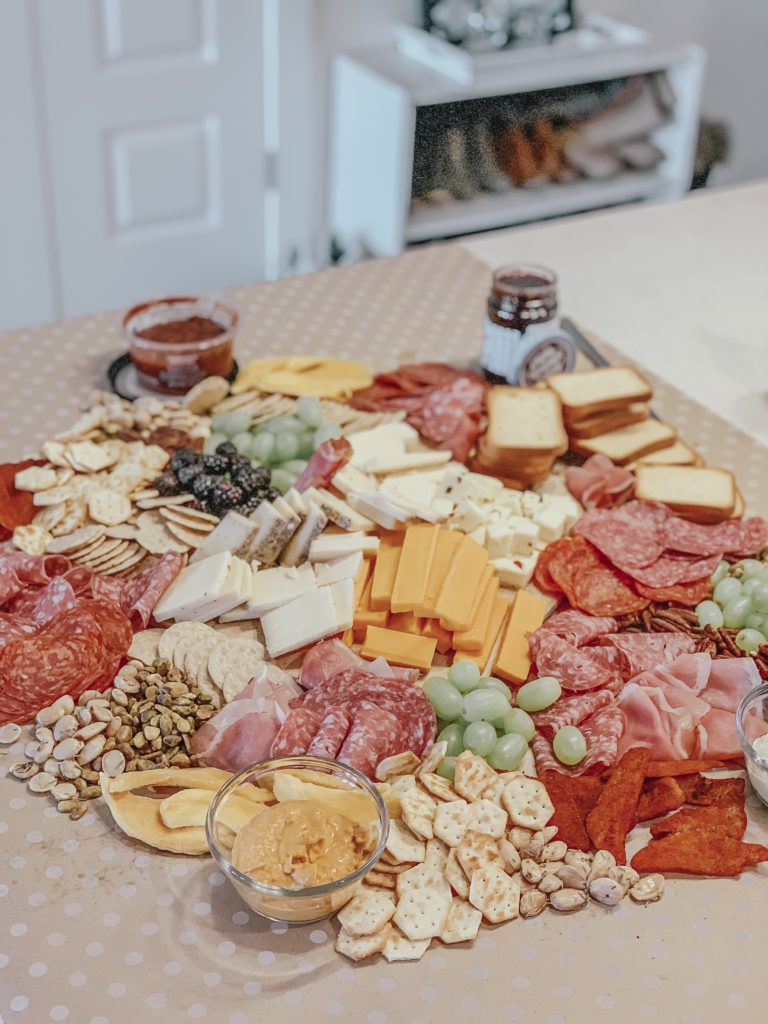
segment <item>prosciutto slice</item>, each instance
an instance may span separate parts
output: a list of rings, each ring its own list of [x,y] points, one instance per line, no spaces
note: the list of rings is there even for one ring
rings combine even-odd
[[[565,474],[566,484],[571,493],[586,509],[607,508],[619,505],[633,493],[635,485],[634,475],[630,471],[615,465],[608,457],[601,454],[594,454],[580,467],[568,467]]]
[[[305,469],[294,485],[299,492],[305,491],[312,487],[323,488],[328,486],[336,472],[349,462],[352,454],[352,446],[346,438],[332,438],[321,443],[312,455]]]

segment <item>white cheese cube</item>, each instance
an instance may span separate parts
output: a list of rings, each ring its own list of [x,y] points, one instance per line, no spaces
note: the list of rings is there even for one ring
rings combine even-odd
[[[509,519],[509,524],[512,530],[512,542],[511,551],[513,555],[529,556],[534,550],[539,534],[538,526],[529,519],[514,516]]]
[[[338,632],[342,632],[352,627],[355,614],[355,599],[354,592],[355,588],[354,579],[346,578],[330,585],[331,594],[336,614],[336,627]]]
[[[495,501],[504,489],[503,483],[496,478],[488,475],[470,472],[465,474],[457,488],[455,495],[456,499],[469,498],[478,503]]]
[[[196,607],[214,599],[222,592],[228,578],[233,561],[233,557],[230,551],[225,551],[185,567],[165,591],[155,608],[153,614],[157,621],[165,621],[171,619],[181,620]]]
[[[453,523],[466,532],[470,533],[485,524],[485,513],[471,498],[465,498],[457,505],[452,517]]]
[[[379,538],[359,532],[341,534],[327,534],[317,537],[310,546],[309,555],[310,560],[314,562],[326,562],[354,552],[373,553],[378,551],[380,544]]]
[[[439,483],[436,495],[437,499],[447,499],[456,503],[460,497],[457,492],[462,480],[467,473],[466,467],[458,464],[452,464],[446,470]]]
[[[491,524],[486,527],[486,537],[485,544],[490,559],[507,558],[511,556],[512,552],[512,544],[513,532],[508,526],[495,524]]]
[[[566,518],[565,513],[555,507],[548,506],[539,510],[534,516],[534,521],[538,526],[541,540],[550,543],[563,537],[566,525]]]
[[[512,514],[519,515],[523,515],[522,498],[523,492],[518,490],[504,488],[500,494],[495,500],[495,505],[509,510]]]
[[[524,491],[521,496],[522,514],[531,518],[542,505],[542,496],[532,491]]]
[[[564,514],[565,518],[565,523],[564,532],[568,533],[582,514],[582,509],[578,502],[570,495],[549,495],[544,498],[546,508],[556,509]]]
[[[315,574],[318,586],[330,585],[344,579],[356,579],[363,564],[364,556],[361,550],[329,561],[316,563]]]
[[[501,586],[516,589],[523,589],[531,580],[538,558],[537,552],[527,557],[521,557],[517,556],[512,558],[496,559],[491,562],[497,573]]]
[[[320,587],[264,614],[261,618],[261,622],[269,655],[273,658],[297,649],[337,632],[336,610],[330,587]]]
[[[202,561],[214,555],[225,551],[238,552],[247,550],[257,531],[258,527],[256,523],[237,512],[229,511],[206,537],[202,543],[192,554],[189,560],[190,564]]]
[[[485,546],[486,542],[486,530],[484,526],[479,526],[468,534],[468,536],[481,546]]]

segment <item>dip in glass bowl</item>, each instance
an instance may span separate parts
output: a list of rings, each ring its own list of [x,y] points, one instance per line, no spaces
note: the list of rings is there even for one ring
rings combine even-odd
[[[377,864],[387,839],[389,819],[385,804],[376,787],[360,772],[338,762],[308,755],[261,761],[238,772],[217,792],[207,814],[206,833],[211,854],[243,900],[256,912],[271,920],[292,923],[310,923],[324,918],[339,910],[355,893],[362,879]]]
[[[751,784],[761,801],[768,807],[768,682],[755,687],[744,696],[737,710],[736,717],[737,734],[745,757],[745,762]]]

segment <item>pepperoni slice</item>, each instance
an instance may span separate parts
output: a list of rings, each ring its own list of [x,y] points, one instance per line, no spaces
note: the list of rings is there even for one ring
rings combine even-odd
[[[331,707],[326,713],[317,732],[312,740],[307,753],[313,756],[336,759],[350,728],[352,719],[347,709],[340,707]]]

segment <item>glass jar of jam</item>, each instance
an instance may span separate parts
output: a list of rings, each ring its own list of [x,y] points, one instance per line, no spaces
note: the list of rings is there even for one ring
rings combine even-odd
[[[166,394],[183,394],[205,377],[216,375],[228,378],[233,368],[233,340],[238,324],[238,316],[235,310],[211,299],[192,297],[169,297],[133,306],[123,317],[123,326],[128,339],[131,359],[136,369],[140,385],[145,389]]]
[[[493,273],[484,326],[481,361],[486,378],[494,384],[532,385],[555,373],[571,371],[575,361],[574,344],[560,327],[557,298],[557,277],[552,270],[533,264],[498,267]]]

